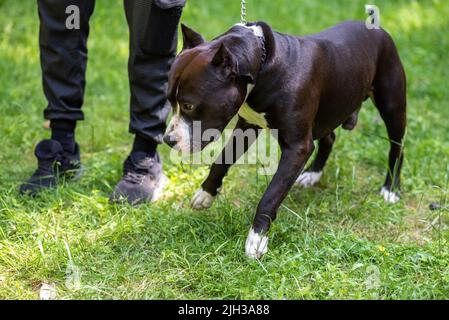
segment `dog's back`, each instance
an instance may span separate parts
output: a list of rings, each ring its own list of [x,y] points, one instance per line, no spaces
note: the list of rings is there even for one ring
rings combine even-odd
[[[316,118],[317,127],[314,131],[323,133],[317,135],[322,136],[344,122],[360,109],[361,105],[369,96],[373,96],[376,87],[386,80],[396,79],[391,90],[397,89],[405,98],[405,74],[395,45],[389,34],[382,29],[368,29],[362,21],[347,21],[317,34],[297,38],[299,44],[297,50],[302,53],[301,45],[306,48],[312,47],[313,55],[307,56],[299,55],[300,64],[305,65],[312,64],[321,71],[313,74],[315,79],[309,79],[308,83],[318,84],[313,89],[320,88],[320,103]],[[318,73],[319,80],[315,78]]]

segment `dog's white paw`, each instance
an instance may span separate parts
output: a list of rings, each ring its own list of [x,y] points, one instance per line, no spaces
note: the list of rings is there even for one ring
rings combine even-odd
[[[308,172],[303,172],[298,178],[295,182],[305,188],[311,187],[317,184],[320,180],[322,176],[322,172],[312,172],[306,171]]]
[[[251,229],[248,236],[246,241],[245,248],[246,255],[250,258],[254,259],[258,259],[264,255],[268,250],[268,237],[257,233],[251,228]]]
[[[394,192],[390,191],[386,188],[382,188],[380,195],[381,194],[386,202],[394,204],[395,203],[399,202],[400,198],[398,194]]]
[[[192,208],[199,210],[210,208],[213,202],[215,197],[213,196],[209,193],[200,188],[194,195],[190,203]]]

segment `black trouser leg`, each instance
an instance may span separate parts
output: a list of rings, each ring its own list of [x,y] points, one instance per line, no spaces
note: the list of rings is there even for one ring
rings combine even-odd
[[[150,141],[162,144],[162,138],[166,128],[166,120],[170,110],[166,97],[168,73],[176,53],[177,39],[177,29],[183,7],[176,7],[163,10],[149,0],[124,0],[125,10],[130,32],[130,54],[128,66],[131,95],[130,110],[130,132]]]
[[[95,0],[38,0],[38,8],[40,23],[39,41],[44,93],[48,101],[48,105],[44,112],[45,118],[51,120],[75,121],[84,119],[81,109],[83,103],[85,83],[85,76],[87,60],[87,40],[89,32],[89,19],[94,10]],[[65,11],[69,5],[78,6],[80,19],[79,29],[67,29],[66,21],[70,14]]]

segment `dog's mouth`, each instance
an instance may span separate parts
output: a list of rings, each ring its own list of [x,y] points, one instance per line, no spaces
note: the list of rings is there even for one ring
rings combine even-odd
[[[209,145],[219,140],[226,125],[222,126],[209,128],[204,126],[202,121],[190,121],[179,115],[175,115],[172,119],[163,138],[164,142],[173,149],[183,154],[189,154],[201,152],[204,149]]]
[[[168,145],[173,149],[181,153],[186,155],[200,152],[208,146],[213,143],[219,141],[221,135],[221,131],[209,129],[202,133],[190,132],[188,137],[184,136],[180,136],[175,133],[171,132],[167,133],[164,137],[164,142]]]
[[[183,153],[187,153],[191,154],[198,153],[202,151],[208,146],[219,140],[221,136],[221,132],[217,131],[215,134],[208,136],[204,136],[204,133],[200,140],[192,139],[190,141],[189,148],[183,150],[179,150]]]

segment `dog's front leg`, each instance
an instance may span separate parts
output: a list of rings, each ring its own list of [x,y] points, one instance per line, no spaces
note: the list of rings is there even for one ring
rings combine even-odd
[[[210,207],[222,184],[222,182],[229,169],[249,148],[256,140],[260,129],[257,127],[246,122],[243,118],[239,118],[232,135],[230,139],[215,162],[212,164],[210,172],[206,180],[202,184],[201,188],[194,195],[191,202],[191,206],[195,209],[205,209]]]
[[[302,142],[288,145],[281,145],[282,154],[277,171],[258,205],[253,224],[246,241],[245,250],[247,255],[251,258],[259,258],[268,251],[268,240],[267,233],[272,222],[276,219],[277,211],[281,203],[284,199],[295,182],[299,174],[303,169],[306,163],[313,151],[314,147],[311,136]]]

